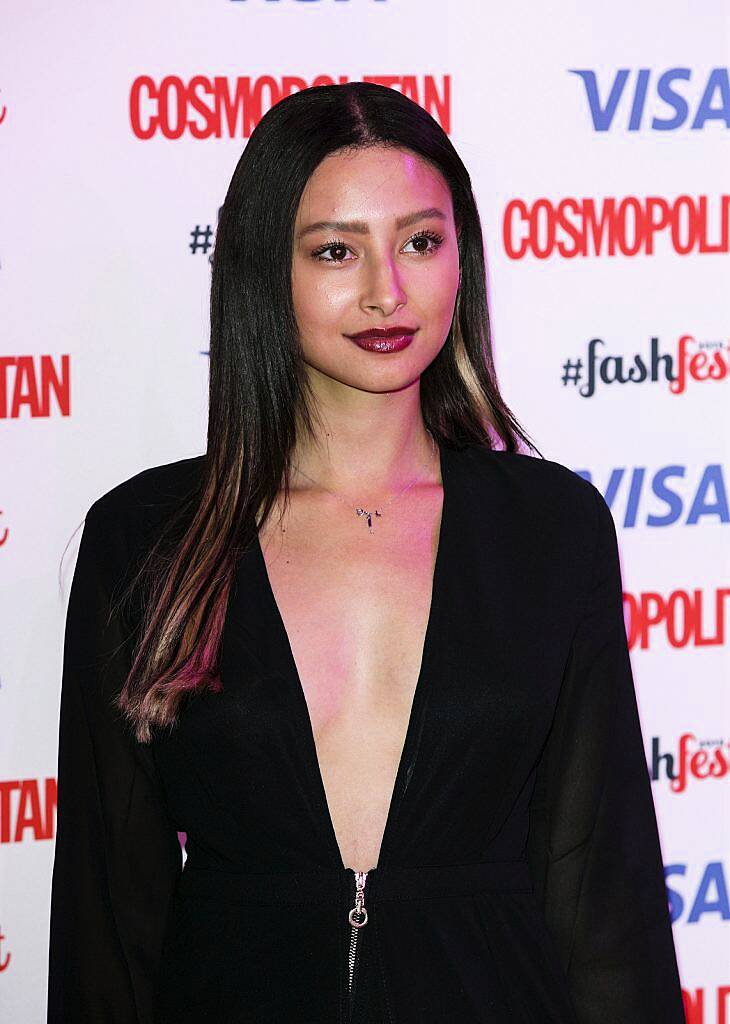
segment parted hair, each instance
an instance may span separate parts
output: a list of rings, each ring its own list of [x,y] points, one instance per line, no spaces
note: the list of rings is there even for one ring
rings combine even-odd
[[[278,102],[261,118],[238,161],[221,208],[213,250],[210,301],[209,404],[206,451],[199,484],[174,513],[145,556],[126,596],[135,589],[144,609],[129,673],[116,701],[140,743],[149,743],[156,728],[173,728],[182,703],[193,694],[222,689],[219,667],[222,632],[236,563],[281,495],[289,499],[290,456],[300,429],[313,436],[317,411],[308,386],[293,306],[291,282],[294,223],[304,187],[321,161],[332,153],[383,144],[409,150],[435,167],[450,187],[458,236],[460,279],[451,327],[442,349],[420,377],[422,421],[440,444],[458,447],[471,442],[515,452],[523,446],[536,450],[500,395],[495,373],[487,298],[485,260],[480,221],[469,174],[446,133],[429,113],[399,92],[374,83],[356,82],[307,88]]]

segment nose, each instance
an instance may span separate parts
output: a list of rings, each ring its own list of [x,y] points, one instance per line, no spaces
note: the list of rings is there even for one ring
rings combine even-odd
[[[392,315],[398,308],[406,303],[407,299],[397,266],[391,258],[382,258],[372,262],[367,273],[361,301],[361,308],[367,312],[378,311],[385,317]]]

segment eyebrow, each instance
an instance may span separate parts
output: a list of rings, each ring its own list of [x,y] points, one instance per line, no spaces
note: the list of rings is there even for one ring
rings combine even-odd
[[[345,233],[369,234],[369,228],[367,223],[363,221],[327,221],[323,220],[312,223],[300,230],[298,238],[302,238],[308,234],[323,230],[333,230]],[[435,218],[446,220],[446,214],[437,207],[430,207],[407,214],[396,219],[396,227],[400,229],[411,225],[425,219]]]

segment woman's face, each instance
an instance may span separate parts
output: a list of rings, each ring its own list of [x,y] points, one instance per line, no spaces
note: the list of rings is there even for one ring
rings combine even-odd
[[[329,155],[314,171],[301,198],[295,224],[292,263],[293,302],[304,359],[316,379],[320,374],[347,387],[373,392],[396,390],[413,383],[441,350],[452,322],[459,281],[459,259],[451,193],[440,173],[411,151],[381,146]],[[367,351],[347,336],[394,325],[415,330],[408,345],[397,351]]]

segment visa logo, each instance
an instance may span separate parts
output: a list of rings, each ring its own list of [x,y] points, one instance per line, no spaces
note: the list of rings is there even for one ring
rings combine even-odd
[[[721,922],[730,921],[730,894],[728,890],[727,879],[722,861],[707,862],[698,884],[692,883],[692,891],[686,898],[678,891],[666,884],[671,921],[674,923],[681,919],[685,923],[692,924],[701,923],[703,918],[709,921]],[[674,876],[686,877],[688,865],[682,863],[664,864],[665,883]]]
[[[662,466],[649,475],[645,467],[617,468],[611,470],[606,488],[602,492],[618,526],[629,528],[644,525],[651,527],[663,527],[681,523],[688,526],[702,525],[706,523],[727,524],[730,520],[727,489],[721,464],[708,464],[703,470],[697,483],[685,480],[686,468],[680,465]],[[590,471],[576,469],[577,474],[595,484]]]
[[[657,131],[673,131],[688,123],[690,130],[703,130],[708,123],[718,122],[725,128],[730,128],[730,81],[728,67],[713,68],[708,77],[696,87],[697,77],[690,68],[678,67],[668,69],[658,74],[649,68],[631,69],[619,69],[604,88],[602,98],[595,71],[583,69],[568,69],[569,73],[579,76],[583,83],[594,130],[605,133],[615,126],[619,106],[625,97],[627,131],[640,131],[642,127]],[[654,109],[657,99],[671,109],[671,116],[647,116],[647,103]],[[685,87],[676,88],[676,83],[691,83]],[[694,94],[694,99],[687,96],[688,92]]]

